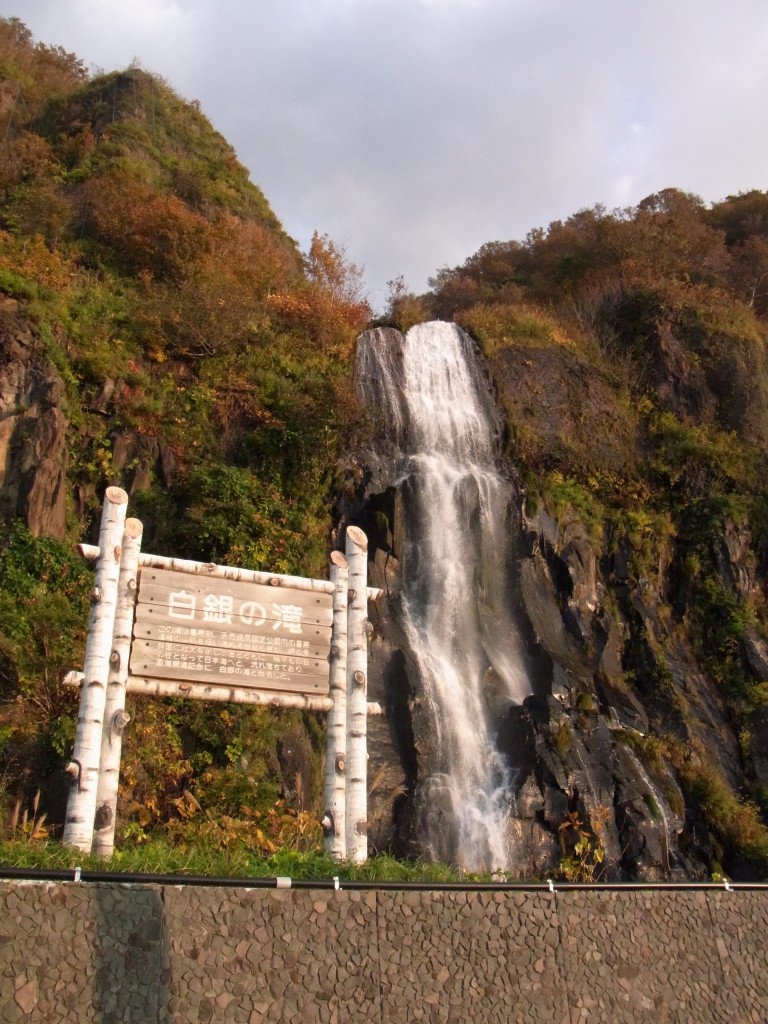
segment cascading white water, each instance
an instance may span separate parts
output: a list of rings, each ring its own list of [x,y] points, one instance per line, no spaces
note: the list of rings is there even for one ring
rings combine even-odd
[[[510,805],[510,781],[503,757],[496,744],[494,718],[500,706],[521,702],[531,691],[520,653],[521,645],[508,598],[510,484],[495,469],[495,411],[470,338],[454,324],[435,322],[414,326],[404,338],[387,330],[369,330],[359,339],[356,372],[363,400],[382,411],[396,449],[396,475],[407,484],[412,503],[403,559],[403,626],[419,671],[421,691],[430,708],[435,736],[436,770],[418,783],[424,846],[436,858],[448,856],[470,870],[504,868],[508,861],[505,827]]]

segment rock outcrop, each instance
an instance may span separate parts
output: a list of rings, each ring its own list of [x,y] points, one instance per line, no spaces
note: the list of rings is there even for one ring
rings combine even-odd
[[[68,454],[67,437],[68,421],[64,409],[64,384],[43,356],[41,342],[16,300],[4,297],[0,302],[0,508],[5,519],[21,516],[33,534],[64,537],[66,523],[66,470]]]

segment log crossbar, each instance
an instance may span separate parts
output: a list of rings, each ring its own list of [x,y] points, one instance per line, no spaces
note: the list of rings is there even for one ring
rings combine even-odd
[[[333,708],[333,699],[329,697],[316,697],[305,695],[200,683],[180,683],[175,681],[129,676],[125,688],[129,694],[250,704],[276,708],[294,708],[328,713]],[[63,679],[63,685],[75,688],[81,687],[84,679],[83,672],[71,671]],[[366,708],[368,716],[384,716],[384,710],[379,702],[368,701]]]
[[[139,556],[139,567],[163,569],[199,576],[286,587],[291,589],[320,592],[330,594],[334,594],[334,585],[333,581],[292,576],[211,563],[205,563],[142,552]],[[77,546],[79,554],[87,560],[92,561],[99,559],[100,548],[95,545],[82,543]],[[385,593],[381,588],[367,587],[367,596],[368,600],[377,600]]]

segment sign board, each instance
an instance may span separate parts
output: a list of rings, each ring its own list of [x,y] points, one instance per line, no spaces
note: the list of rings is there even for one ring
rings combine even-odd
[[[198,683],[213,683],[319,696],[329,693],[329,663],[333,611],[331,594],[186,574],[160,569],[141,569],[129,668],[130,676]]]

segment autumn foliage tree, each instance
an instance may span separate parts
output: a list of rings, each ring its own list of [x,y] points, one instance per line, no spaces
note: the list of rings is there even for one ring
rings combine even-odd
[[[137,275],[143,273],[158,279],[180,280],[190,262],[211,246],[211,228],[205,218],[192,210],[175,196],[161,194],[144,182],[141,177],[118,165],[108,173],[88,181],[83,188],[82,221],[84,230],[116,259],[120,268]]]
[[[0,114],[6,117],[6,137],[10,127],[35,118],[50,101],[70,93],[87,80],[87,72],[81,60],[61,47],[34,42],[30,31],[18,18],[0,19]]]
[[[192,356],[221,354],[239,350],[254,342],[268,314],[270,295],[287,291],[301,281],[298,253],[288,240],[260,224],[223,212],[214,221],[205,223],[205,244],[182,263],[171,287],[159,286],[153,278],[144,276],[143,284],[146,300],[143,316],[150,332],[156,339],[162,339],[162,348],[170,353],[185,353]]]

